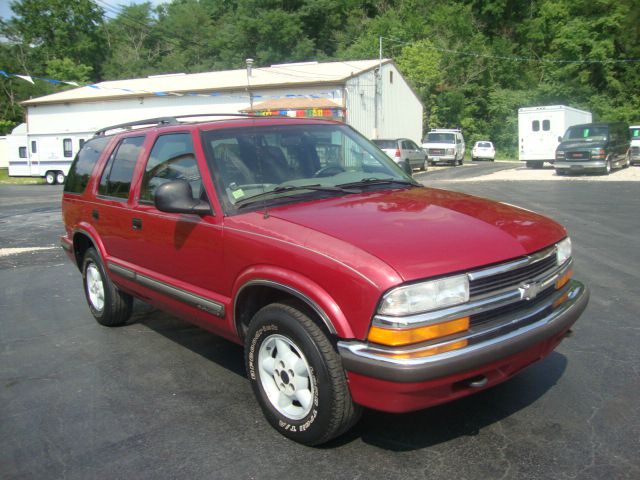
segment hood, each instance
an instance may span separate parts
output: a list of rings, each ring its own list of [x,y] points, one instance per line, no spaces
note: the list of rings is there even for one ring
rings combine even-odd
[[[469,270],[522,256],[544,248],[566,237],[565,229],[555,222],[533,212],[504,204],[462,194],[429,188],[411,188],[402,190],[372,192],[278,207],[269,209],[269,216],[307,228],[311,232],[305,239],[305,245],[321,249],[328,236],[347,243],[378,258],[391,267],[406,281]],[[324,235],[317,235],[319,245],[314,245],[313,230]],[[351,260],[346,252],[342,261],[348,264]]]

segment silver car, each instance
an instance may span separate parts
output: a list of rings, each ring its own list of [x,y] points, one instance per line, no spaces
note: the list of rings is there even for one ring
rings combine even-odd
[[[403,138],[397,139],[374,139],[371,141],[375,144],[391,158],[405,169],[406,172],[414,169],[427,170],[427,154],[423,149],[410,139]]]

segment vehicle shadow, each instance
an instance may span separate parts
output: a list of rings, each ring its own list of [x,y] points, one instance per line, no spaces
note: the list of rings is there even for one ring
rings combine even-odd
[[[135,301],[133,313],[128,323],[129,325],[136,323],[145,326],[151,330],[209,360],[239,376],[246,377],[243,347],[171,315],[163,312],[139,301]]]
[[[480,430],[504,419],[534,403],[556,384],[563,374],[567,365],[567,358],[555,351],[545,359],[531,366],[509,381],[475,394],[450,403],[415,412],[403,414],[390,414],[366,409],[361,420],[352,431],[325,446],[330,448],[359,438],[366,443],[386,450],[402,452],[416,450],[440,444],[461,436],[473,436],[478,434]]]
[[[567,366],[567,358],[557,352],[553,352],[542,361],[532,365],[515,377],[504,383],[450,403],[415,412],[403,414],[394,414],[365,409],[359,422],[346,434],[320,447],[322,449],[331,449],[350,443],[358,438],[368,444],[390,451],[412,451],[439,444],[461,436],[475,436],[482,429],[506,418],[532,404],[553,387],[562,376]],[[243,350],[241,346],[138,301],[134,305],[134,311],[129,324],[137,323],[194,352],[239,376],[246,378]]]

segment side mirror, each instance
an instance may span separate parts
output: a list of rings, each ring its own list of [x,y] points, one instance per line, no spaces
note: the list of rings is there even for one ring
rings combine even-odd
[[[559,136],[558,138],[558,142],[560,142],[561,144],[562,140],[562,136]]]
[[[211,213],[211,208],[209,204],[201,200],[194,199],[190,184],[184,180],[175,180],[163,184],[158,187],[155,192],[155,206],[158,210],[169,213],[179,213],[203,215]]]

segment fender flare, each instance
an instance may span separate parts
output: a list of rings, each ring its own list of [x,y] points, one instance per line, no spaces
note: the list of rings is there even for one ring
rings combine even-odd
[[[341,338],[353,338],[354,334],[344,314],[339,306],[327,291],[312,280],[296,272],[290,271],[267,265],[260,265],[251,267],[238,276],[233,289],[232,302],[233,307],[230,319],[232,323],[233,331],[237,330],[237,302],[243,290],[256,285],[266,286],[283,291],[299,299],[315,312],[331,334],[335,335]]]

